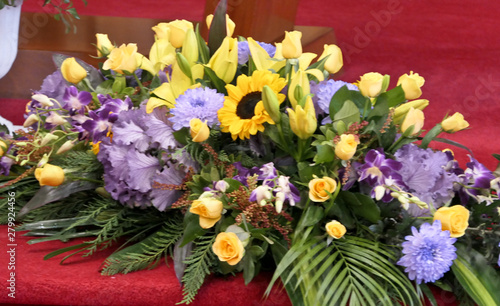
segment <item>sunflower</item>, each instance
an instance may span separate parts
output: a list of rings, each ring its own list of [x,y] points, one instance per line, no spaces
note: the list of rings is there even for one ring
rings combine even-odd
[[[255,71],[252,76],[241,75],[238,77],[236,86],[229,84],[225,86],[229,95],[225,97],[224,105],[218,112],[218,118],[221,124],[221,130],[224,132],[230,132],[234,141],[238,137],[241,139],[250,138],[250,135],[254,135],[259,131],[263,132],[264,128],[263,124],[266,122],[271,124],[275,124],[265,109],[262,100],[262,91],[264,86],[267,85],[277,94],[279,102],[282,103],[285,98],[284,94],[279,93],[284,87],[286,83],[285,79],[280,78],[278,74],[274,74],[269,71]]]

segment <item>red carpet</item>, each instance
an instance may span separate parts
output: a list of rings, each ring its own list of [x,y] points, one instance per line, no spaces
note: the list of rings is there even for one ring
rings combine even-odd
[[[500,142],[494,137],[500,134],[500,71],[498,63],[500,56],[500,41],[498,37],[500,2],[463,0],[459,3],[450,0],[434,1],[351,1],[303,0],[300,5],[296,24],[301,25],[329,26],[335,29],[338,44],[344,52],[344,67],[341,79],[353,82],[366,72],[375,71],[392,76],[393,83],[403,74],[413,70],[426,78],[423,97],[430,100],[431,104],[425,111],[427,130],[443,119],[445,113],[462,112],[471,125],[469,130],[445,137],[461,143],[472,149],[476,158],[490,169],[496,168],[496,161],[490,154],[500,152]],[[49,243],[31,246],[24,245],[25,239],[18,238],[16,263],[18,270],[16,303],[35,304],[148,305],[172,305],[180,300],[181,292],[172,270],[162,265],[156,269],[112,278],[100,276],[97,271],[108,251],[88,259],[76,259],[61,267],[56,258],[43,262],[42,258],[47,253],[64,245],[60,243]],[[91,0],[86,8],[77,5],[81,14],[200,20],[203,14],[203,0],[176,1],[141,1],[138,7],[136,2],[112,0],[103,1]],[[196,305],[260,305],[267,278],[263,276],[246,288],[241,276],[226,279],[214,278],[203,287]],[[0,91],[0,109],[2,115],[18,124],[22,123],[23,101],[10,101],[3,99]],[[286,298],[283,291],[264,305],[287,305]],[[453,302],[448,293],[441,292],[437,297],[441,306]],[[461,166],[468,160],[466,150],[454,149]],[[43,0],[26,1],[23,10],[38,11],[36,3]],[[7,257],[3,251],[0,260],[3,280],[6,276]],[[2,290],[0,302],[7,303],[12,302]],[[444,144],[435,147],[444,148]]]

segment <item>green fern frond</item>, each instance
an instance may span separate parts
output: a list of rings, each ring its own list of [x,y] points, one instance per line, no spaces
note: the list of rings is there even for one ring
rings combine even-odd
[[[175,244],[182,236],[183,223],[181,218],[174,218],[165,222],[160,229],[139,243],[130,246],[115,253],[106,259],[102,273],[104,275],[113,275],[119,273],[125,274],[131,272],[146,269],[151,269],[157,266],[162,258],[170,252]]]
[[[184,285],[183,292],[183,300],[177,304],[188,304],[194,301],[195,296],[202,285],[206,276],[210,274],[210,268],[215,259],[215,255],[212,250],[212,245],[215,240],[215,234],[211,234],[209,235],[200,237],[195,242],[195,246],[193,249],[193,253],[189,256],[185,262],[187,265],[182,281]]]
[[[390,249],[384,246],[362,238],[348,237],[334,241],[329,245],[324,241],[312,235],[310,231],[305,231],[302,237],[298,239],[286,254],[281,259],[266,294],[270,293],[273,284],[280,276],[288,292],[294,305],[346,305],[347,301],[352,305],[393,305],[400,302],[406,305],[420,305],[420,301],[413,285],[394,263],[395,258]]]

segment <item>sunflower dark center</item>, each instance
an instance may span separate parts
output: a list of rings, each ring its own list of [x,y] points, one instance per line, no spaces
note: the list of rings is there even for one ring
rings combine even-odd
[[[261,92],[259,91],[255,91],[257,92],[253,92],[249,93],[242,98],[237,107],[236,114],[242,119],[251,119],[255,114],[255,107],[258,102],[261,101]]]

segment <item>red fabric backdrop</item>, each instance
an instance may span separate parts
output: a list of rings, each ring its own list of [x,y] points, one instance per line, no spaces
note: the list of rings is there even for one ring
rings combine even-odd
[[[448,0],[435,1],[367,0],[362,2],[343,0],[301,0],[296,24],[334,27],[337,37],[337,42],[344,52],[344,68],[340,79],[353,82],[366,72],[374,71],[391,75],[393,85],[399,76],[412,70],[426,78],[422,98],[430,99],[430,106],[425,110],[426,120],[425,129],[431,129],[447,113],[462,112],[471,125],[469,130],[444,137],[460,142],[473,150],[475,158],[493,170],[497,162],[490,154],[500,152],[500,143],[495,137],[500,134],[499,116],[500,106],[500,73],[498,62],[500,55],[500,40],[496,39],[500,21],[496,13],[500,10],[500,2],[464,0],[459,2]],[[161,266],[153,270],[112,277],[103,277],[98,273],[99,265],[110,251],[86,259],[76,258],[61,267],[58,259],[42,260],[44,254],[66,245],[58,242],[29,246],[25,244],[27,239],[18,237],[16,251],[16,300],[7,298],[4,280],[0,303],[72,305],[171,305],[181,300],[181,291],[171,267]],[[135,1],[105,0],[89,0],[88,7],[76,6],[81,14],[123,16],[152,18],[202,20],[204,0],[164,1],[151,0]],[[226,278],[211,278],[201,290],[196,305],[259,305],[270,275],[263,275],[246,288],[241,276]],[[0,92],[0,114],[20,125],[25,101],[3,99]],[[7,228],[0,226],[2,251],[0,257],[1,280],[9,279],[6,267],[9,259],[4,250]],[[288,305],[285,293],[274,294],[264,305]],[[448,293],[441,291],[438,295],[440,306],[455,301]],[[30,0],[24,4],[23,10],[37,12],[39,0]],[[466,150],[454,149],[458,159],[463,166],[468,159]]]

